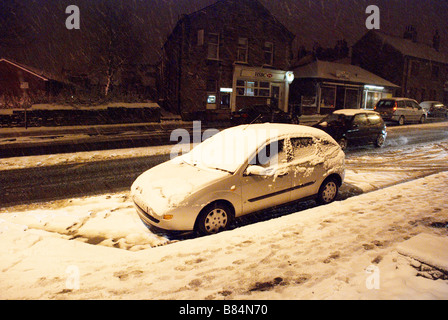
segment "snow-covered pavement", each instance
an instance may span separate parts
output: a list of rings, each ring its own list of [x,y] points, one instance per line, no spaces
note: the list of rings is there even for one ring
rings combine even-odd
[[[347,177],[341,193],[342,200],[327,206],[316,207],[270,220],[251,224],[213,236],[186,240],[158,247],[169,242],[167,238],[153,234],[144,227],[137,217],[127,192],[55,201],[49,203],[7,208],[0,211],[0,271],[0,298],[5,299],[237,299],[363,299],[371,298],[388,299],[448,299],[448,280],[427,280],[414,266],[415,262],[397,252],[406,241],[419,234],[427,234],[446,239],[448,232],[448,204],[445,191],[448,184],[448,141],[420,145],[355,153],[347,157]]]

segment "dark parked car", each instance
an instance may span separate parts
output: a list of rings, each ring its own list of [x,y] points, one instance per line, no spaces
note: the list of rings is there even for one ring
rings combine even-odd
[[[373,111],[361,109],[342,109],[334,112],[320,121],[319,123],[314,126],[326,132],[334,138],[340,145],[343,150],[347,148],[348,145],[355,144],[368,144],[372,143],[377,147],[381,147],[384,145],[387,135],[386,126],[379,113]]]
[[[233,124],[237,125],[241,124],[260,123],[264,123],[268,122],[273,123],[287,123],[298,124],[300,119],[296,116],[292,116],[276,107],[274,107],[267,105],[255,105],[251,106],[244,107],[237,111],[232,113],[231,119]]]
[[[427,113],[428,117],[443,118],[448,118],[448,110],[446,106],[442,103],[438,101],[425,101],[420,103],[420,105]]]

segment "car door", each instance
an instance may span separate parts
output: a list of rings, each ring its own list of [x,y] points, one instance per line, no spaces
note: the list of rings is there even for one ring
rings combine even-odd
[[[421,118],[424,113],[423,108],[419,105],[416,102],[412,101],[412,105],[414,110],[415,117],[415,121],[420,121]]]
[[[254,165],[264,170],[266,174],[247,174],[247,167],[242,178],[242,198],[243,214],[260,210],[289,202],[291,198],[291,192],[292,176],[288,161],[288,156],[285,147],[285,143],[289,146],[289,141],[282,140],[271,142],[261,149],[254,158],[249,161],[248,167]]]
[[[293,148],[293,157],[291,160],[292,182],[291,199],[292,201],[301,199],[313,195],[317,193],[323,176],[324,168],[323,170],[324,160],[325,160],[321,155],[315,140],[311,137],[291,138],[291,144]]]
[[[373,113],[367,115],[369,124],[369,142],[375,142],[380,134],[382,134],[383,128],[382,120],[379,114],[373,114]]]
[[[406,100],[405,103],[405,117],[407,121],[416,121],[416,111],[413,106],[413,102],[410,100]]]
[[[359,113],[361,114],[357,114],[353,117],[352,122],[349,129],[347,133],[347,136],[348,140],[356,143],[360,143],[366,140],[369,134],[368,122],[367,115],[364,113]]]

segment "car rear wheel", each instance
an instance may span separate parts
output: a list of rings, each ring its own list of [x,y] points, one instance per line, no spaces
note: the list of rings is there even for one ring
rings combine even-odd
[[[196,231],[201,235],[208,235],[215,234],[226,229],[230,223],[231,217],[232,217],[231,212],[227,205],[219,203],[215,203],[210,205],[203,209],[198,217],[196,224]]]
[[[336,180],[332,178],[327,178],[322,184],[319,190],[317,201],[321,204],[328,204],[334,201],[335,200],[338,193],[338,188],[339,190],[338,184]]]
[[[405,120],[404,116],[401,116],[398,121],[399,126],[400,125],[404,125],[405,124]]]

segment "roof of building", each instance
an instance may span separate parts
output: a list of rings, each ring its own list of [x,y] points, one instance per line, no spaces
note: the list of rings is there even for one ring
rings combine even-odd
[[[400,37],[387,34],[376,30],[370,31],[381,41],[388,44],[404,55],[437,62],[448,64],[448,56],[443,53],[438,51],[429,45],[420,42],[416,42]]]
[[[187,19],[191,19],[201,14],[206,14],[208,10],[217,10],[218,6],[224,4],[224,5],[241,4],[243,0],[219,0],[201,9],[188,14],[182,14],[178,21],[176,25],[168,36],[164,46],[166,45],[168,41],[173,35],[176,29]],[[295,38],[295,34],[292,32],[273,15],[260,1],[256,0],[247,0],[251,6],[256,6],[261,9],[264,13],[268,15],[277,26],[286,34],[287,34],[291,41]]]
[[[348,64],[344,64],[317,60],[309,64],[297,68],[293,70],[296,79],[314,78],[319,79],[359,83],[366,85],[372,85],[390,87],[400,87],[364,69],[358,66]]]
[[[49,79],[41,74],[39,74],[39,72],[32,68],[12,61],[8,59],[2,58],[0,58],[0,62],[4,62],[22,70],[23,70],[41,79],[41,80],[48,81]]]

